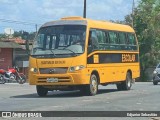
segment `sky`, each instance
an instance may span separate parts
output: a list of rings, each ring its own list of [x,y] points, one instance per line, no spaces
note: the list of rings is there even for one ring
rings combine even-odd
[[[4,29],[7,28],[11,28],[15,31],[25,30],[26,31],[32,32],[36,31],[36,23],[39,27],[46,22],[60,19],[60,18],[68,16],[83,16],[83,6],[84,0],[0,0],[0,33],[4,33]],[[124,17],[132,12],[132,6],[133,0],[87,0],[87,18],[99,20],[124,20]],[[138,0],[135,0],[135,4],[136,2]]]

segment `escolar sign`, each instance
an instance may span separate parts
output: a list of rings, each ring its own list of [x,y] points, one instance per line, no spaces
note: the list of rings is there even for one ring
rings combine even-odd
[[[122,54],[122,62],[135,62],[136,58],[135,60],[135,54]]]

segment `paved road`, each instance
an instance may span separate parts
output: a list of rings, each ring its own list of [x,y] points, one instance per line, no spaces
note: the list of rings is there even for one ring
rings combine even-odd
[[[35,87],[36,86],[31,86],[27,84],[8,83],[4,84],[0,84],[0,111],[159,111],[160,109],[160,85],[155,86],[150,82],[146,83],[138,82],[133,85],[131,90],[129,91],[117,91],[116,86],[114,85],[103,86],[99,86],[99,93],[95,96],[81,96],[79,92],[77,91],[67,91],[63,92],[59,91],[51,92],[45,97],[39,97],[36,92]],[[146,118],[142,117],[138,120],[145,119],[143,120],[149,119],[153,119],[151,118]],[[126,118],[126,120],[130,119],[134,120],[136,118]],[[114,120],[118,120],[120,118],[113,118]],[[93,118],[92,120],[96,119],[97,118]],[[75,118],[70,118],[73,119]],[[85,118],[88,119],[90,118]],[[107,118],[102,118],[105,119]]]

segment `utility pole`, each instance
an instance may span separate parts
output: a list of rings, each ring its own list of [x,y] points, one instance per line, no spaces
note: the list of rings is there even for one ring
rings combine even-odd
[[[132,5],[132,26],[134,29],[134,11],[135,5],[135,1],[133,0]]]
[[[83,13],[83,17],[86,18],[86,0],[84,0],[84,8]]]
[[[35,24],[36,32],[37,34],[37,24]]]

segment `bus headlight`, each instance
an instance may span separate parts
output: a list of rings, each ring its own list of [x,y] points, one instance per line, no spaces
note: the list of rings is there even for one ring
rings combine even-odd
[[[36,73],[37,73],[38,69],[37,71],[37,68],[31,68],[30,71]]]
[[[77,65],[79,66],[71,66],[69,70],[71,72],[77,71],[85,68],[85,66],[81,65]]]

